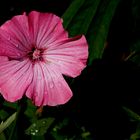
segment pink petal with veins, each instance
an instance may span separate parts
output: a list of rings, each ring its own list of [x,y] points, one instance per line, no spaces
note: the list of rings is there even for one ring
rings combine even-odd
[[[71,39],[67,39],[67,38],[61,41],[56,43],[57,44],[52,43],[52,45],[48,46],[48,49],[44,52],[43,56],[44,54],[45,59],[57,65],[57,69],[59,69],[60,70],[62,74],[69,76],[74,77],[78,76],[84,68],[85,68],[88,55],[88,49],[86,40],[84,36],[78,36],[76,37]]]
[[[10,43],[17,48],[18,48],[18,47],[24,51],[26,50],[30,50],[30,45],[31,41],[30,39],[29,32],[28,17],[25,15],[17,15],[19,16],[15,16],[10,20],[9,20],[2,25],[1,27],[0,34],[3,35],[3,31],[4,32],[8,34],[4,37],[8,37],[6,38],[9,42]],[[18,45],[20,46],[17,46]]]
[[[28,61],[30,60],[25,60],[21,62],[17,61],[8,61],[0,62],[0,90],[2,94],[5,99],[11,102],[18,101],[16,100],[21,99],[25,92],[27,88],[31,82],[33,76],[32,75],[32,67],[30,62]]]
[[[46,105],[54,106],[59,104],[63,104],[67,102],[71,97],[72,96],[72,92],[69,87],[67,83],[65,81],[63,77],[59,71],[57,71],[57,69],[55,65],[47,65],[44,63],[42,64],[36,64],[34,68],[34,75],[32,84],[29,86],[26,92],[26,96],[33,100],[37,106]]]
[[[14,102],[22,98],[24,94],[31,99],[36,106],[41,106],[46,105],[53,106],[61,104],[66,104],[72,96],[72,92],[70,88],[64,79],[62,74],[72,77],[77,77],[86,66],[88,55],[88,45],[85,36],[78,36],[73,38],[69,38],[67,31],[64,30],[62,23],[62,19],[55,15],[51,13],[43,13],[32,11],[27,17],[25,14],[16,16],[9,20],[0,27],[0,91],[2,96],[8,101]]]
[[[62,20],[57,16],[51,13],[41,13],[34,11],[32,11],[29,15],[29,19],[30,35],[31,35],[33,40],[36,44],[37,47],[40,48],[46,48],[50,41],[53,41],[62,39],[68,37],[68,35],[66,31],[64,29],[62,25]]]

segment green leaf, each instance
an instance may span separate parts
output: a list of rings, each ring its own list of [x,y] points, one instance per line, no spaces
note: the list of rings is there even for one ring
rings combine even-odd
[[[33,136],[32,135],[31,140],[45,140],[45,137],[43,136]]]
[[[104,0],[99,7],[97,12],[96,17],[93,21],[90,27],[90,29],[87,36],[88,36],[88,42],[90,47],[89,50],[89,65],[91,65],[93,61],[93,60],[102,58],[103,50],[104,52],[104,47],[107,37],[109,31],[109,27],[114,14],[116,10],[117,5],[119,4],[120,0]]]
[[[0,140],[6,140],[6,138],[3,132],[1,133],[0,134]]]
[[[96,59],[100,59],[102,56],[104,49],[104,45],[106,41],[107,36],[109,31],[109,27],[113,16],[116,10],[117,5],[119,4],[120,0],[86,0],[88,1],[80,0],[75,0],[66,11],[62,17],[64,20],[64,26],[69,32],[70,36],[74,36],[80,34],[85,34],[87,38],[89,46],[89,64],[92,64],[92,61]]]
[[[65,28],[67,28],[74,16],[78,11],[79,9],[83,4],[85,0],[74,0],[66,11],[63,15],[62,17],[64,21],[64,23],[63,23]]]
[[[138,140],[136,139],[140,138],[140,134],[136,133],[135,133],[130,136],[130,140]]]
[[[67,138],[66,134],[63,134],[63,135],[58,132],[63,128],[68,125],[69,121],[69,118],[64,118],[63,121],[61,121],[55,125],[51,132],[51,136],[52,135],[54,139],[58,140],[67,139]]]
[[[140,66],[140,40],[138,40],[136,41],[130,45],[130,52],[131,52],[128,58],[132,61]]]
[[[140,122],[140,116],[136,113],[134,112],[130,109],[126,107],[124,107],[122,108],[126,111],[127,115],[131,118],[129,119],[134,119],[132,120],[136,121]]]
[[[131,21],[131,26],[133,30],[133,31],[135,34],[135,38],[138,37],[139,37],[140,28],[139,24],[140,26],[140,1],[138,0],[132,0],[132,2],[131,7],[132,5],[131,10],[132,13],[131,14],[133,21]]]
[[[18,103],[16,102],[13,103],[5,101],[3,105],[12,109],[17,109],[18,107]]]
[[[9,114],[4,110],[0,110],[0,119],[3,120],[7,118]]]
[[[77,5],[73,3],[72,4],[64,14],[63,16],[64,22],[64,26],[67,30],[68,29],[70,36],[74,36],[78,34],[86,34],[90,25],[91,22],[96,12],[98,6],[100,2],[100,0],[96,0],[84,1],[76,0],[73,2],[77,2]],[[73,12],[71,16],[71,13],[69,11],[70,9]],[[78,2],[80,3],[78,6]],[[72,19],[71,17],[72,15]],[[68,23],[70,24],[67,24]]]
[[[16,128],[17,120],[18,120],[19,115],[21,111],[21,105],[19,103],[17,109],[16,115],[15,115],[14,122],[10,125],[11,128],[10,129],[9,137],[8,140],[13,140],[14,139],[14,140],[17,140],[17,132],[19,132],[17,131],[17,127]],[[11,126],[12,126],[12,127]]]
[[[0,127],[0,133],[4,131],[2,130],[4,130],[16,119],[16,115],[17,113],[16,112],[10,116],[5,122],[1,122]]]
[[[25,132],[26,134],[36,136],[40,136],[44,135],[47,131],[48,129],[54,121],[56,119],[49,117],[51,118],[46,118],[38,120],[31,125]]]
[[[126,112],[127,114],[130,118],[131,119],[134,121],[137,121],[138,123],[137,128],[135,133],[134,133],[130,136],[130,140],[138,140],[136,139],[140,138],[140,116],[136,113],[134,112],[130,109],[126,107],[123,107],[123,108]]]
[[[35,114],[37,107],[33,105],[31,100],[27,99],[27,108],[24,113],[28,118],[33,119],[35,116]]]
[[[140,123],[138,123],[137,128],[135,133],[134,133],[130,136],[130,140],[138,140],[140,137]]]

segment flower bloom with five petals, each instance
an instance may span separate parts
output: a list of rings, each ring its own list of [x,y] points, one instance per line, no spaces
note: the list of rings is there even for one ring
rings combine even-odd
[[[55,15],[51,13],[41,13],[36,11],[32,11],[27,16],[26,14],[14,16],[11,20],[9,20],[3,24],[0,28],[0,93],[7,101],[14,102],[22,98],[24,94],[33,101],[36,106],[41,106],[46,105],[53,106],[66,103],[72,96],[72,92],[65,80],[64,81],[63,75],[74,77],[78,76],[81,72],[86,66],[86,62],[88,57],[88,47],[87,42],[84,36],[78,36],[73,38],[69,38],[67,33],[64,29],[62,23],[62,19]]]

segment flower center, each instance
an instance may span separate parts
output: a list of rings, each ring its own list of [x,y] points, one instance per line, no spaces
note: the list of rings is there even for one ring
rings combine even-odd
[[[28,53],[28,57],[33,61],[40,60],[44,59],[42,57],[42,50],[41,49],[34,48]]]
[[[32,57],[33,61],[35,59],[39,59],[41,56],[41,51],[37,49],[36,48],[33,52]]]

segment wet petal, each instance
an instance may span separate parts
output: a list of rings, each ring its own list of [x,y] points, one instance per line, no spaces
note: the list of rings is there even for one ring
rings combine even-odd
[[[5,31],[1,29],[0,30],[0,56],[6,56],[10,58],[16,58],[14,59],[19,58],[20,58],[26,55],[26,53],[27,53],[25,48],[23,47],[24,46],[20,44],[20,43],[21,42],[16,39],[8,35],[10,34]]]
[[[8,101],[13,102],[18,100],[21,99],[27,88],[31,82],[32,80],[32,66],[29,60],[25,60],[21,62],[17,61],[8,61],[0,62],[0,91],[3,97]]]
[[[18,41],[19,41],[19,44],[20,42],[22,47],[24,46],[26,49],[31,48],[29,47],[31,39],[30,41],[29,31],[28,18],[25,14],[23,15],[14,16],[11,20],[9,20],[2,25],[1,28],[2,30],[6,31],[9,35],[9,40],[10,38],[10,37]]]
[[[73,77],[78,76],[86,65],[88,54],[88,49],[86,40],[84,36],[81,36],[74,38],[69,39],[66,31],[64,30],[61,19],[55,15],[50,13],[41,13],[32,11],[27,18],[26,14],[13,17],[12,19],[3,24],[0,28],[0,91],[5,99],[12,102],[18,100],[22,97],[24,93],[38,106],[48,105],[53,106],[66,103],[72,96],[72,92],[62,75],[63,74]],[[36,50],[38,50],[38,54],[33,53]],[[37,55],[37,59],[33,59]]]
[[[41,106],[43,103],[44,98],[45,84],[43,75],[40,65],[40,63],[36,63],[33,68],[33,80],[29,87],[28,88],[26,92],[26,96],[33,100],[33,101],[37,106]]]
[[[64,74],[69,76],[74,77],[78,76],[81,72],[86,66],[86,63],[88,55],[88,46],[86,40],[84,36],[80,36],[75,38],[70,39],[66,39],[62,41],[58,42],[55,44],[52,43],[52,46],[49,46],[49,48],[43,54],[47,64],[47,62],[48,62],[56,64],[57,68],[58,69]]]
[[[39,48],[43,47],[41,48],[46,48],[50,41],[51,42],[57,40],[59,40],[68,36],[67,32],[64,29],[62,25],[62,19],[57,16],[53,14],[49,13],[40,13],[35,11],[31,11],[33,12],[29,13],[29,19],[30,35],[32,36],[32,40],[34,40],[34,43],[35,41],[37,47]]]
[[[31,98],[34,101],[35,105],[40,106],[46,105],[53,106],[57,105],[64,104],[71,98],[72,94],[72,93],[69,87],[62,76],[59,72],[60,71],[56,71],[56,69],[55,65],[47,65],[44,63],[40,63],[42,64],[36,64],[36,66],[34,68],[34,78],[32,83],[29,87],[26,93],[27,97]]]

